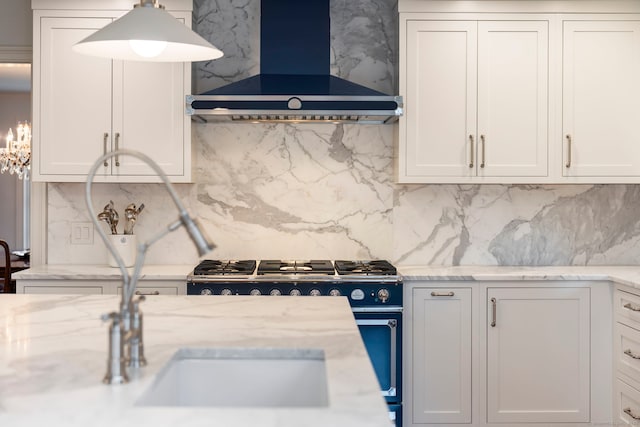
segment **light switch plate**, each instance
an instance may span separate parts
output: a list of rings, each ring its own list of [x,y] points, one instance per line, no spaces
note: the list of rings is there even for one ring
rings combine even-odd
[[[93,244],[94,238],[94,228],[93,223],[89,222],[71,222],[71,244],[78,245],[89,245]]]

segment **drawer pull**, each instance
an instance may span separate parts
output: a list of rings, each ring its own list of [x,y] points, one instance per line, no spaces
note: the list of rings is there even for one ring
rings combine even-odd
[[[640,359],[640,355],[636,354],[631,351],[631,349],[628,349],[624,351],[624,354],[634,359]]]
[[[143,292],[139,290],[136,290],[135,293],[135,295],[160,295],[160,292],[157,290],[152,291],[148,292]]]
[[[436,297],[452,297],[456,294],[452,291],[448,292],[437,292],[433,291],[435,292],[431,292],[431,296]]]
[[[638,306],[633,305],[630,303],[625,303],[623,307],[630,310],[637,312],[640,312],[640,307]]]
[[[623,411],[624,412],[632,418],[636,420],[640,420],[640,416],[634,414],[629,406],[628,408],[624,408]]]

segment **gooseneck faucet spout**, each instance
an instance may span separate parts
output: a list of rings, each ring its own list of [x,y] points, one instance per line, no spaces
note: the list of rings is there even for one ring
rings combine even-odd
[[[107,373],[103,381],[110,384],[129,382],[125,367],[135,368],[146,365],[143,349],[142,316],[139,307],[140,302],[144,301],[144,296],[133,301],[134,294],[148,248],[154,243],[169,233],[183,225],[197,248],[200,257],[215,248],[196,221],[190,217],[177,195],[167,176],[157,164],[148,156],[140,152],[129,150],[117,150],[105,154],[96,160],[88,175],[85,190],[85,198],[87,210],[95,228],[115,260],[121,272],[123,283],[122,299],[120,305],[120,311],[104,315],[103,320],[112,320],[109,329],[109,353]],[[138,158],[151,167],[156,174],[162,181],[179,212],[178,220],[168,225],[156,235],[138,245],[135,264],[131,273],[127,270],[124,261],[100,226],[94,208],[91,194],[92,184],[98,169],[109,159],[118,156],[130,156]]]

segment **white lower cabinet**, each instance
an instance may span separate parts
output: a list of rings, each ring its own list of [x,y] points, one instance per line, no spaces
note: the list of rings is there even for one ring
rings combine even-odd
[[[563,287],[559,288],[488,288],[487,357],[487,422],[504,423],[533,422],[543,423],[560,422],[589,422],[590,415],[590,288]]]
[[[53,279],[35,280],[31,279],[29,280],[17,280],[16,285],[16,292],[19,294],[87,294],[122,295],[122,282],[119,280],[71,280]],[[162,295],[186,295],[186,281],[170,280],[140,280],[137,285],[135,295],[143,295],[147,296]]]
[[[470,288],[451,289],[447,288],[417,288],[413,290],[412,311],[414,315],[412,325],[412,335],[414,346],[412,354],[412,389],[410,394],[412,401],[412,413],[408,414],[415,423],[471,423],[471,376],[472,350],[471,317],[472,309]]]
[[[614,338],[615,383],[614,400],[614,425],[640,425],[640,293],[637,289],[633,289],[622,286],[617,286],[614,299],[615,313]]]
[[[60,286],[56,284],[50,285],[39,285],[24,285],[18,288],[17,293],[30,294],[64,294],[75,295],[79,294],[83,295],[98,294],[106,294],[106,293],[102,284],[74,286]]]
[[[613,387],[612,367],[612,286],[607,282],[504,281],[500,282],[466,281],[405,281],[404,389],[405,427],[430,426],[527,426],[589,426],[599,423],[611,423]]]

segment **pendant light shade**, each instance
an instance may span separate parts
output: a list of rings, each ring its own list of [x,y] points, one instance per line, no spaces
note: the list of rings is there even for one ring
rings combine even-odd
[[[78,53],[121,60],[161,62],[192,62],[216,59],[222,57],[224,53],[165,11],[163,7],[150,0],[141,0],[140,4],[123,16],[74,45],[73,50]]]

